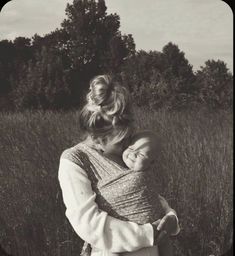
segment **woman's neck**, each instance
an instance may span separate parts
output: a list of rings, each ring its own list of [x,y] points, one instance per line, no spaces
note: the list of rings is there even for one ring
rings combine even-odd
[[[101,151],[106,155],[115,155],[121,157],[122,157],[123,149],[122,144],[119,143],[119,144],[106,143],[106,144],[101,143],[100,144],[98,140],[94,140],[91,136],[88,136],[84,141],[85,144],[92,146],[92,147],[97,149],[97,150]]]
[[[118,154],[111,153],[107,152],[103,152],[103,155],[107,158],[111,160],[124,167],[126,167],[125,163],[123,162],[122,155]]]
[[[119,164],[120,165],[125,167],[126,166],[122,159],[122,149],[120,146],[114,145],[103,145],[94,141],[89,135],[83,142],[95,149],[101,153],[106,157],[111,160]]]

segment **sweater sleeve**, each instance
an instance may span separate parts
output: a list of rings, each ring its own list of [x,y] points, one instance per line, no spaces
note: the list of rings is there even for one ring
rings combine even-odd
[[[90,181],[85,171],[81,167],[69,160],[61,158],[60,161],[58,176],[62,192],[63,200],[66,207],[66,215],[74,230],[82,239],[91,244],[91,246],[104,251],[119,252],[130,251],[134,251],[144,247],[148,247],[153,245],[153,228],[151,224],[139,225],[135,223],[126,221],[122,221],[109,216],[106,212],[99,210],[98,206],[95,201],[96,195],[92,189]]]

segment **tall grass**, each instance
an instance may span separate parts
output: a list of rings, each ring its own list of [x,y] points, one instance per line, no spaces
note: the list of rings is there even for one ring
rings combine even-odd
[[[7,251],[19,256],[74,256],[79,254],[81,241],[73,231],[64,214],[65,211],[57,178],[57,174],[60,154],[65,149],[79,142],[82,136],[78,127],[78,112],[57,113],[49,112],[27,112],[14,114],[0,114],[0,192],[0,243]],[[184,112],[176,113],[163,111],[154,113],[136,109],[135,114],[137,127],[143,129],[147,128],[156,131],[161,139],[161,149],[156,166],[156,174],[160,177],[162,185],[162,193],[177,211],[181,224],[181,233],[174,239],[175,255],[221,255],[229,247],[232,231],[233,188],[232,177],[232,143],[233,139],[232,122],[232,115],[228,113]]]
[[[153,114],[146,112],[144,116],[141,111],[138,111],[136,120],[142,120],[138,122],[140,128],[150,128],[156,131],[162,139],[162,152],[159,163],[161,163],[161,174],[167,177],[164,184],[163,190],[166,197],[177,211],[181,221],[182,231],[175,242],[177,255],[220,255],[228,249],[232,233],[233,200],[232,199],[233,176],[232,169],[232,144],[233,140],[232,125],[232,120],[231,116],[224,112],[217,113],[199,112],[194,112],[174,113],[162,112]]]

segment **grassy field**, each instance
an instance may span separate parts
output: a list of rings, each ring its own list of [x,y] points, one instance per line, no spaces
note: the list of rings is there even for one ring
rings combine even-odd
[[[73,231],[64,215],[65,211],[57,178],[57,174],[60,154],[65,149],[79,142],[82,137],[78,127],[78,112],[61,113],[45,112],[28,112],[15,114],[0,114],[0,192],[0,245],[9,253],[15,256],[72,256],[79,255],[81,241]],[[162,139],[162,153],[159,157],[160,161],[156,167],[160,175],[164,174],[162,181],[162,193],[176,210],[180,219],[182,231],[173,241],[175,248],[175,255],[181,256],[202,255],[220,255],[227,250],[230,244],[232,235],[233,198],[233,147],[232,113],[222,112],[218,113],[194,112],[169,113],[164,111],[153,113],[137,110],[135,114],[138,127],[152,129],[158,133]]]

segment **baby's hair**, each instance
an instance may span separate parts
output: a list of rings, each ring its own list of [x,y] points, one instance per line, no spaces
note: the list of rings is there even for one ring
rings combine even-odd
[[[90,83],[89,91],[87,95],[86,100],[87,101],[80,114],[80,125],[81,129],[90,135],[94,138],[101,138],[104,142],[108,136],[113,138],[113,143],[117,143],[126,137],[131,131],[132,127],[131,123],[132,123],[130,108],[130,97],[129,93],[125,87],[121,86],[119,82],[115,80],[109,75],[100,75],[93,78]]]
[[[158,138],[157,133],[154,132],[150,130],[143,130],[139,132],[135,134],[134,133],[133,139],[140,137],[146,137],[152,139],[152,142],[157,143]]]

